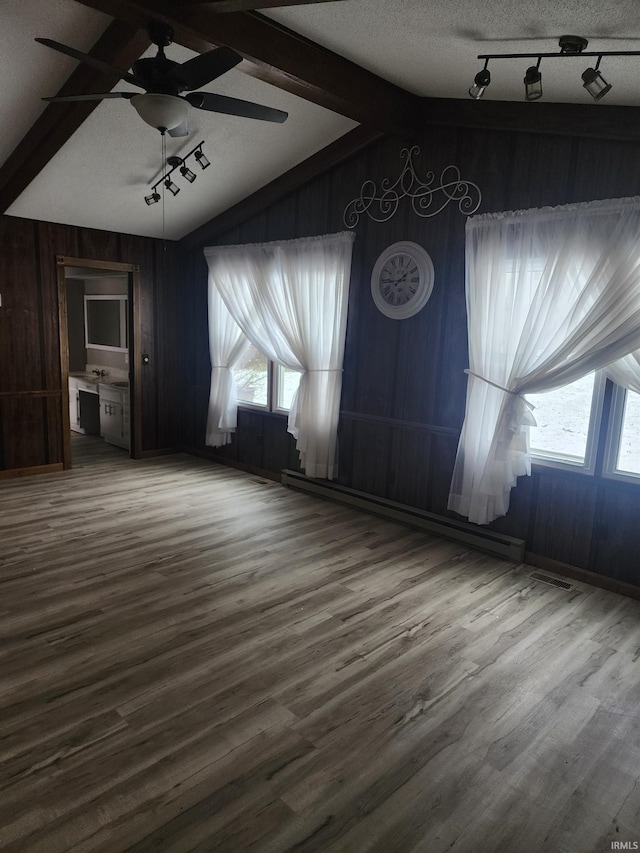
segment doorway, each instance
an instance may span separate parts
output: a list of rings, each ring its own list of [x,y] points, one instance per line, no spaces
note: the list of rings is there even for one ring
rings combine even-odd
[[[139,298],[140,284],[139,267],[135,265],[57,256],[57,275],[60,330],[60,357],[62,390],[63,460],[65,470],[73,465],[73,448],[82,447],[82,436],[88,436],[96,448],[103,443],[125,451],[134,459],[140,456],[141,443],[140,428],[141,422],[140,375],[136,368],[135,353],[140,336],[139,325]]]

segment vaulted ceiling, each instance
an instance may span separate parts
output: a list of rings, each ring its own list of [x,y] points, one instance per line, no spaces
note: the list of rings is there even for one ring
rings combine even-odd
[[[3,212],[18,216],[152,236],[183,237],[286,174],[307,174],[358,148],[383,131],[408,130],[419,120],[449,102],[428,99],[458,99],[461,117],[478,106],[469,100],[466,91],[479,68],[478,53],[556,51],[558,36],[572,32],[587,37],[593,50],[632,50],[640,48],[640,9],[636,1],[559,3],[554,0],[536,0],[515,12],[511,0],[459,0],[446,4],[428,0],[299,0],[295,1],[217,0],[211,2],[148,0],[23,0],[0,9],[3,83],[0,104],[3,134],[0,140],[0,201]],[[167,139],[167,154],[184,154],[202,139],[211,166],[174,198],[148,208],[143,199],[161,173],[161,135],[141,121],[128,101],[121,99],[45,105],[41,98],[62,91],[67,94],[131,89],[129,84],[34,42],[34,37],[50,37],[126,70],[141,55],[156,55],[144,28],[151,17],[171,24],[176,35],[166,55],[179,62],[218,45],[228,45],[243,57],[243,62],[203,89],[288,111],[289,119],[282,125],[191,109],[189,137]],[[589,105],[596,124],[608,108],[592,102],[579,77],[588,61],[550,61],[542,66],[545,101]],[[605,103],[639,107],[638,59],[604,59],[600,68],[613,85]],[[504,60],[491,66],[492,83],[485,96],[488,101],[522,101],[523,60]]]

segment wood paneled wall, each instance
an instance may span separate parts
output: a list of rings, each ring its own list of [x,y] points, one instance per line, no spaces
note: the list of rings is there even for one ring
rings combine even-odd
[[[143,370],[140,390],[142,407],[142,452],[177,446],[178,408],[176,401],[178,378],[176,317],[179,313],[175,243],[163,245],[159,240],[3,216],[0,220],[0,366],[0,472],[37,470],[40,466],[61,465],[63,446],[61,407],[62,399],[56,269],[56,256],[61,255],[95,260],[135,264],[140,266],[142,334],[136,357],[148,352],[151,363]]]
[[[356,227],[339,436],[339,482],[353,488],[445,515],[451,473],[464,412],[468,361],[464,285],[464,217],[453,204],[433,219],[420,219],[405,200],[392,220],[379,224],[364,217]],[[400,149],[416,143],[422,150],[415,162],[420,177],[432,170],[438,175],[449,163],[459,166],[462,177],[478,183],[484,196],[480,212],[516,209],[631,195],[639,184],[640,164],[635,143],[514,132],[437,127],[427,128],[420,139],[383,139],[215,241],[219,244],[285,239],[344,230],[342,212],[366,179],[394,181],[401,169]],[[640,487],[540,469],[514,489],[509,513],[491,527],[525,539],[531,553],[640,585],[637,555],[640,551]],[[379,314],[370,296],[370,274],[376,258],[385,247],[401,238],[416,241],[430,252],[435,268],[435,289],[426,309],[407,321],[393,321]],[[183,439],[187,447],[203,453],[209,378],[206,313],[206,266],[199,250],[186,257],[186,336]],[[232,444],[218,454],[250,467],[276,472],[297,465],[293,439],[287,434],[285,417],[240,410],[238,431]]]

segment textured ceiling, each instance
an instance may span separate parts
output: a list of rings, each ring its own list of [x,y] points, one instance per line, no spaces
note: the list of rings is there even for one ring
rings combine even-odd
[[[167,138],[167,155],[186,153],[202,140],[211,166],[203,171],[189,161],[198,179],[189,186],[179,175],[173,178],[182,189],[176,197],[167,196],[163,217],[162,203],[147,207],[143,199],[159,176],[161,165],[161,135],[142,121],[128,101],[115,99],[103,101],[6,212],[10,215],[149,236],[179,239],[354,128],[356,123],[243,73],[240,65],[203,89],[230,96],[246,99],[287,111],[290,118],[282,125],[191,109],[189,137],[178,139]],[[6,41],[0,62],[3,74],[15,80],[13,91],[0,97],[0,119],[6,131],[4,161],[42,109],[41,97],[53,94],[76,66],[76,62],[33,41],[36,36],[49,37],[85,51],[90,47],[111,20],[70,0],[21,0],[20,6],[0,7],[9,24],[3,35]],[[195,54],[177,44],[167,49],[167,56],[181,63]],[[23,85],[17,68],[29,73]],[[131,90],[131,85],[120,83],[116,88]],[[146,55],[156,55],[153,46]]]
[[[311,5],[270,10],[268,16],[415,94],[434,97],[467,98],[467,90],[480,64],[477,53],[556,51],[558,36],[569,32],[587,37],[593,50],[628,50],[640,48],[640,3],[636,0],[619,0],[615,3],[590,0],[537,0],[517,5],[509,0],[457,0],[447,3],[424,0],[339,0]],[[202,139],[212,167],[199,174],[193,186],[182,183],[180,195],[166,199],[163,231],[168,238],[182,237],[355,127],[353,122],[243,73],[241,65],[204,89],[288,110],[290,118],[283,126],[192,110],[190,137],[168,141],[168,154],[185,153]],[[12,215],[151,236],[163,235],[162,203],[147,208],[142,199],[158,176],[160,165],[160,135],[143,123],[127,101],[107,100],[99,106],[9,209]],[[8,156],[43,109],[42,96],[54,93],[76,66],[76,62],[32,41],[37,36],[51,38],[87,51],[111,20],[71,0],[23,0],[0,3],[0,66],[3,82],[0,98],[0,163]],[[585,59],[545,61],[542,65],[544,100],[590,104],[594,111],[600,108],[582,88],[580,75],[589,62]],[[640,105],[640,57],[631,59],[604,59],[600,70],[614,87],[602,104]],[[492,83],[485,98],[522,101],[526,60],[506,60],[491,63]],[[175,44],[167,52],[179,62],[193,54]]]
[[[589,50],[640,50],[640,2],[636,0],[535,0],[525,3],[508,0],[452,0],[448,2],[429,0],[341,0],[337,2],[269,10],[264,14],[415,94],[436,97],[465,98],[475,74],[483,65],[476,58],[479,53],[553,52],[558,50],[558,37],[566,33],[581,35],[589,39]],[[545,60],[542,65],[544,100],[549,101],[596,104],[582,87],[581,72],[591,63],[585,59]],[[626,59],[604,59],[601,72],[614,87],[602,103],[640,105],[640,57]],[[486,99],[523,100],[523,80],[527,60],[502,60],[489,64],[493,82],[484,95]]]
[[[201,139],[211,166],[203,171],[190,159],[188,164],[198,177],[190,185],[176,173],[171,177],[181,189],[176,197],[167,194],[164,207],[164,235],[169,239],[178,239],[247,196],[354,127],[356,123],[233,69],[205,89],[222,94],[253,101],[290,112],[285,124],[274,124],[191,109],[189,118],[190,136],[176,139],[167,136],[167,156],[187,154]],[[7,211],[11,215],[157,237],[163,234],[163,203],[147,206],[143,199],[161,173],[161,135],[140,119],[129,101],[113,99],[103,101]],[[174,44],[166,53],[180,63],[196,54]],[[120,83],[116,88],[131,90],[131,85]],[[156,55],[153,47],[148,55]]]
[[[35,36],[45,36],[73,46],[85,52],[90,49],[112,19],[69,0],[10,0],[0,3],[0,67],[2,82],[0,89],[0,117],[3,130],[0,136],[0,163],[4,162],[46,106],[40,99],[43,95],[55,93],[78,64],[66,56],[53,57],[53,52],[33,41]]]

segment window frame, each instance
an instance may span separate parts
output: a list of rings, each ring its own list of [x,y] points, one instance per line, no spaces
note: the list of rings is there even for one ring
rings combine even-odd
[[[622,386],[612,382],[613,388],[603,462],[602,476],[607,479],[634,484],[640,484],[640,474],[621,470],[616,467],[620,448],[628,390]]]
[[[595,476],[632,485],[640,485],[640,473],[619,470],[616,466],[622,439],[626,401],[629,391],[606,377],[605,370],[596,372],[590,417],[585,463],[573,463],[568,460],[540,455],[531,450],[531,461],[536,467],[566,471],[585,476]],[[607,387],[611,385],[611,393],[607,393]]]
[[[273,384],[272,386],[273,390],[271,403],[273,404],[271,411],[276,413],[289,415],[290,408],[285,408],[279,405],[280,395],[281,390],[284,384],[282,372],[287,368],[279,362],[270,361],[269,363],[272,369]],[[302,372],[300,372],[300,376],[302,376]]]
[[[238,408],[242,408],[253,411],[259,411],[288,416],[290,409],[279,405],[280,392],[282,381],[280,375],[280,370],[285,369],[284,365],[270,359],[263,355],[267,362],[267,401],[265,404],[261,403],[250,402],[239,399],[237,401]],[[235,372],[238,368],[233,367],[234,378],[235,380]]]
[[[572,461],[558,453],[557,457],[544,455],[530,448],[531,463],[542,467],[579,473],[589,476],[594,476],[596,472],[598,449],[604,416],[605,389],[607,380],[603,370],[595,371],[594,383],[585,451],[585,462]],[[533,414],[535,418],[535,408]]]

